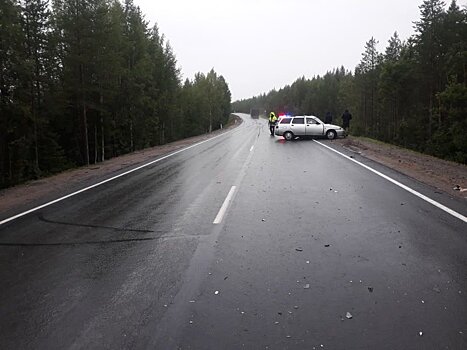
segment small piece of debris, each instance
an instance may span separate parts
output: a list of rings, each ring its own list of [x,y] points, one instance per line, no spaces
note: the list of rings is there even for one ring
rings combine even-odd
[[[310,284],[305,284],[304,289],[309,289],[310,288]]]
[[[372,293],[374,289],[374,288],[370,286],[371,287],[368,287],[369,292]]]
[[[421,300],[421,303],[424,304],[426,302],[423,300]]]
[[[280,323],[277,321],[273,323],[276,325],[278,325]]]
[[[224,280],[227,280],[228,278],[228,276],[224,277]]]
[[[419,333],[419,336],[423,336],[423,332],[421,330]]]
[[[195,300],[190,300],[189,303],[195,303]]]
[[[324,246],[326,247],[330,247],[330,244],[325,244]]]
[[[188,322],[191,324],[193,324],[193,321],[191,320]]]
[[[296,248],[295,250],[298,252],[302,252],[304,250],[301,248]]]
[[[287,335],[286,338],[291,338],[291,336],[289,335]]]
[[[442,292],[441,291],[438,287],[434,287],[433,290],[434,291],[438,293]]]
[[[214,294],[217,295],[219,294],[219,291],[215,291]]]
[[[295,305],[294,308],[294,309],[298,309],[299,307]]]
[[[346,318],[348,319],[352,319],[353,315],[352,317],[352,314],[349,312],[346,313]]]
[[[461,186],[459,185],[455,185],[453,189],[453,190],[458,191],[462,190],[461,189]]]
[[[265,219],[263,217],[262,222],[265,222]]]
[[[310,261],[308,260],[305,262],[308,264],[310,264]]]

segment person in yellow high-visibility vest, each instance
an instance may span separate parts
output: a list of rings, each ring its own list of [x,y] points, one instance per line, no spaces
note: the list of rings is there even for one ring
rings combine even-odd
[[[276,123],[278,119],[275,114],[274,112],[271,112],[269,116],[269,126],[271,135],[274,135],[274,131]]]

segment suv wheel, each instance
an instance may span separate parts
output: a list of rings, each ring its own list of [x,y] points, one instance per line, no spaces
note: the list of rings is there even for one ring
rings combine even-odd
[[[334,130],[330,130],[328,131],[327,131],[326,135],[327,139],[331,140],[335,139],[337,135],[335,131]]]
[[[283,136],[286,139],[284,140],[291,141],[293,138],[293,133],[289,131],[288,131],[284,133]]]

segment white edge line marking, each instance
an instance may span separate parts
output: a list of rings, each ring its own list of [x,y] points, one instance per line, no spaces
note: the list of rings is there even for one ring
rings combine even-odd
[[[215,219],[214,218],[213,224],[217,224],[221,223],[224,216],[226,212],[234,194],[236,189],[236,186],[232,186],[232,187],[229,192]]]
[[[422,199],[436,207],[467,223],[467,218],[461,214],[443,205],[424,195],[401,183],[382,173],[377,171],[366,165],[328,146],[318,141],[314,140],[313,141],[319,144],[357,164],[376,174],[385,179],[400,187],[416,196]]]
[[[254,148],[254,145],[252,145],[250,149],[250,152],[252,152]]]
[[[0,226],[4,224],[26,215],[61,201],[78,194],[99,186],[103,184],[111,181],[131,173],[155,163],[159,162],[170,157],[182,152],[218,138],[226,135],[236,130],[237,129],[233,129],[233,130],[200,142],[174,152],[157,159],[115,176],[100,182],[77,191],[54,200],[31,209],[11,217],[5,219],[0,222]]]

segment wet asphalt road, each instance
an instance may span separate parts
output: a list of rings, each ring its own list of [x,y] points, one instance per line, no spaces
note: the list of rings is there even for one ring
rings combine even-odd
[[[0,349],[375,349],[467,349],[467,224],[311,140],[288,142],[269,136],[266,122],[243,116],[246,121],[235,130],[140,170],[0,226]],[[362,159],[358,159],[466,216],[467,205],[383,167]],[[221,223],[212,224],[229,192],[233,195]],[[322,140],[324,144],[335,148],[330,141]]]

